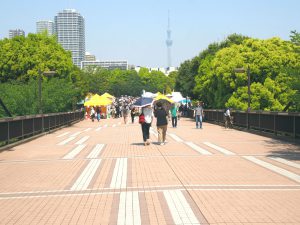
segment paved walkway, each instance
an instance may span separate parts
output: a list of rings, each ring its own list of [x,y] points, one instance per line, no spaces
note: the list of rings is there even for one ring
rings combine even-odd
[[[195,129],[195,123],[188,119],[179,119],[178,128],[168,127],[167,145],[163,146],[157,145],[157,133],[154,125],[151,130],[151,146],[143,146],[140,124],[124,125],[122,119],[109,119],[98,122],[84,121],[0,153],[0,224],[40,225],[45,224],[132,224],[136,225],[163,224],[300,224],[300,147],[273,139],[235,130],[228,130],[216,125],[204,123],[204,129]]]

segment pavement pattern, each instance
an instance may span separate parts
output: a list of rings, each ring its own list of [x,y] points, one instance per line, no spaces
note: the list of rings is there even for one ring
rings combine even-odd
[[[203,129],[196,129],[194,120],[182,118],[178,121],[178,128],[172,128],[169,123],[166,145],[161,146],[157,141],[157,132],[154,120],[150,132],[151,145],[147,146],[143,145],[141,127],[137,122],[126,124],[121,119],[104,119],[99,122],[83,121],[48,134],[0,153],[0,224],[40,225],[45,224],[71,224],[86,225],[95,224],[126,225],[187,224],[270,224],[300,224],[300,146],[290,143],[241,131],[230,129],[203,122]]]

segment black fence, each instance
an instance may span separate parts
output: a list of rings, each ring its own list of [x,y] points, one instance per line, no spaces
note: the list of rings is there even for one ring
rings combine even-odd
[[[52,130],[62,126],[69,125],[74,122],[82,120],[84,116],[83,112],[79,111],[75,111],[77,112],[58,113],[38,115],[28,116],[24,116],[12,118],[8,118],[0,119],[0,146],[6,145],[11,143],[25,139],[45,132],[49,132]]]
[[[290,136],[294,138],[300,138],[300,113],[273,112],[259,111],[244,112],[242,111],[232,111],[231,114],[233,117],[233,126],[239,128],[244,128],[263,132],[267,132],[282,136]],[[207,121],[214,122],[219,124],[224,125],[225,119],[223,110],[204,110],[205,114],[205,120]],[[190,118],[193,117],[193,111],[189,111],[188,115]]]

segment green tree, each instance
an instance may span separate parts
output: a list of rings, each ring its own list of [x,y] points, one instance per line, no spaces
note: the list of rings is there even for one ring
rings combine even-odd
[[[178,71],[172,71],[168,76],[168,81],[170,90],[166,90],[166,93],[168,93],[172,92],[175,88],[176,82],[178,75]]]
[[[222,92],[219,96],[224,96],[221,101],[216,103],[217,107],[231,99],[226,105],[230,104],[230,106],[240,109],[246,110],[246,102],[244,97],[247,93],[247,88],[241,88],[247,86],[247,73],[235,73],[234,69],[239,67],[250,68],[251,86],[251,108],[257,110],[283,110],[286,105],[293,97],[295,91],[289,84],[291,79],[290,74],[286,73],[287,69],[297,68],[299,65],[299,54],[296,53],[292,43],[276,38],[266,40],[250,39],[245,40],[241,45],[234,45],[229,48],[224,48],[218,52],[212,62],[213,68],[216,72],[216,75],[224,88]],[[258,103],[254,101],[260,98],[262,95],[266,100],[267,104],[260,102]],[[240,101],[243,101],[243,104],[232,105],[233,102],[238,102],[233,99],[236,98]],[[258,83],[264,85],[259,87]],[[276,102],[272,100],[276,98]],[[234,92],[234,95],[229,95]]]
[[[0,97],[3,101],[6,106],[13,116],[30,115],[38,113],[38,84],[35,79],[31,79],[27,82],[17,81],[13,81],[4,83],[0,83]],[[3,111],[0,117],[6,116]]]
[[[42,85],[43,85],[42,94],[42,103],[43,111],[44,113],[59,112],[64,112],[73,110],[76,108],[76,104],[80,98],[80,89],[76,88],[74,84],[69,80],[67,79],[51,78],[51,79],[44,81]]]
[[[294,69],[299,68],[299,47],[291,42],[285,41],[278,38],[274,38],[266,40],[259,40],[237,35],[233,35],[220,44],[216,43],[211,44],[208,48],[199,54],[200,62],[197,75],[195,79],[194,95],[204,101],[209,108],[223,108],[225,105],[244,110],[247,108],[248,95],[247,80],[247,73],[238,73],[234,72],[236,68],[244,67],[245,69],[250,68],[251,88],[251,105],[252,109],[272,110],[283,110],[291,102],[297,102],[298,96],[299,73]],[[289,109],[295,110],[295,106]]]
[[[112,70],[112,75],[110,81],[110,89],[112,94],[116,96],[127,95],[135,96],[139,96],[142,92],[142,83],[141,78],[140,78],[135,70],[126,70],[128,71],[122,70],[114,70],[113,72]]]
[[[39,71],[56,71],[56,76],[61,77],[68,77],[73,69],[73,65],[71,57],[71,53],[64,50],[61,45],[58,44],[55,37],[49,37],[44,34],[29,34],[27,37],[19,36],[12,39],[6,39],[0,40],[0,82],[5,82],[9,80],[29,80],[30,77],[36,77],[39,75]]]
[[[300,33],[299,33],[295,30],[293,31],[291,31],[291,36],[290,34],[291,42],[292,42],[297,45],[299,46],[300,44]]]
[[[144,90],[149,91],[154,93],[159,92],[163,93],[167,93],[171,92],[174,88],[174,78],[173,80],[171,75],[171,77],[166,76],[165,74],[160,71],[151,71],[151,74],[147,68],[141,68],[139,72],[139,76],[140,76],[143,87]]]
[[[0,40],[0,96],[13,115],[26,115],[38,113],[38,82],[40,75],[42,80],[42,93],[43,111],[48,113],[53,112],[58,112],[72,110],[76,102],[85,95],[87,88],[87,83],[83,78],[81,70],[73,65],[70,52],[65,51],[57,42],[55,37],[49,37],[45,34],[30,34],[26,37],[19,36],[12,39],[6,39]],[[55,71],[54,77],[45,77],[43,74],[44,71]]]
[[[104,69],[100,67],[90,67],[84,71],[83,74],[83,80],[85,80],[87,84],[87,92],[96,93],[104,93],[110,91],[110,80],[112,75],[110,70]]]
[[[200,60],[200,64],[198,68],[197,74],[194,79],[195,83],[193,91],[195,98],[199,99],[205,102],[206,107],[211,108],[220,108],[224,107],[226,100],[230,97],[232,93],[227,91],[227,86],[223,83],[221,78],[217,75],[217,71],[213,64],[214,63],[214,59],[217,53],[222,49],[229,48],[234,45],[240,45],[245,40],[249,39],[249,37],[237,34],[233,34],[229,36],[225,40],[220,43],[214,43],[210,44],[206,50],[202,51],[199,55]],[[230,57],[236,57],[233,53]]]
[[[38,114],[39,112],[38,80],[34,79],[30,79],[28,82],[20,81],[15,81],[3,83],[0,84],[0,97],[13,115],[14,116],[29,115]],[[69,80],[65,78],[52,78],[48,79],[44,79],[42,83],[42,107],[43,113],[65,112],[75,109],[77,103],[80,98],[80,89],[76,88],[74,84]],[[0,116],[1,117],[5,116],[3,112]]]
[[[179,91],[185,96],[189,96],[195,98],[195,96],[193,90],[195,86],[195,78],[198,72],[199,64],[200,66],[200,61],[199,57],[195,57],[191,60],[188,60],[182,63],[179,68],[178,71],[177,78],[175,86],[175,89]]]

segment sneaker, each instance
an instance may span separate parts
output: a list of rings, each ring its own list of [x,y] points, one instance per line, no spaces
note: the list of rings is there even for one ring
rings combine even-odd
[[[150,143],[147,139],[146,144],[146,145],[150,145]]]
[[[165,144],[166,143],[162,142],[160,144],[161,146]]]

